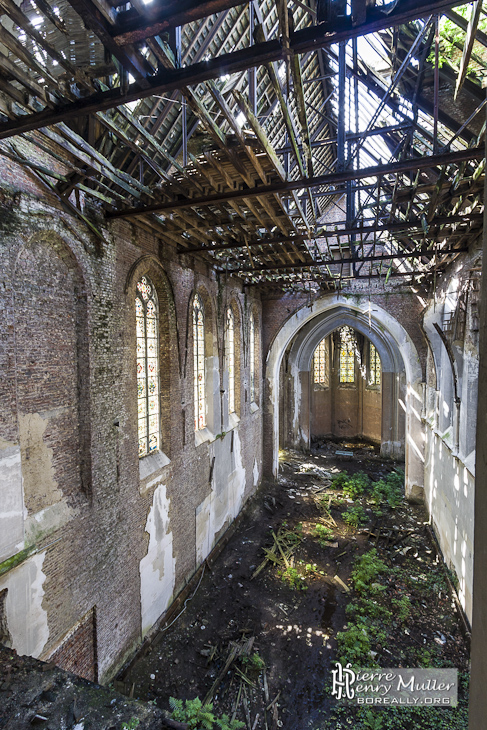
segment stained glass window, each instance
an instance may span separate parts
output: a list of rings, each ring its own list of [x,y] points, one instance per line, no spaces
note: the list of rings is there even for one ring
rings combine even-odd
[[[159,416],[160,412],[158,350],[159,352],[158,311],[157,295],[151,281],[144,275],[137,284],[135,301],[136,315],[137,359],[138,424],[138,430],[139,458],[160,449],[160,442]]]
[[[194,360],[194,395],[195,417],[195,430],[202,429],[206,427],[206,417],[205,413],[206,409],[205,378],[205,353],[204,310],[200,295],[195,295],[193,303],[193,338]]]
[[[235,335],[234,316],[230,306],[227,310],[226,323],[226,353],[228,376],[228,409],[229,413],[235,413]]]
[[[329,375],[327,367],[328,349],[326,337],[318,345],[315,350],[313,358],[313,383],[324,386],[329,386]]]
[[[252,312],[250,316],[249,331],[249,349],[250,371],[250,402],[255,402],[255,398],[256,394],[255,391],[255,327],[254,316]]]
[[[353,344],[350,342],[342,339],[340,346],[339,365],[339,383],[355,383],[355,354]]]
[[[380,386],[381,382],[381,363],[379,354],[376,349],[374,345],[370,342],[369,351],[369,385],[376,386]]]

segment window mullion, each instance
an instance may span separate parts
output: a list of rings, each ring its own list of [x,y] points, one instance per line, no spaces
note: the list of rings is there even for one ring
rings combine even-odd
[[[147,308],[144,302],[144,343],[145,365],[145,383],[146,415],[146,431],[147,435],[146,452],[148,455],[149,451],[149,439],[150,435],[149,422],[149,384],[148,361],[148,342],[147,319]]]

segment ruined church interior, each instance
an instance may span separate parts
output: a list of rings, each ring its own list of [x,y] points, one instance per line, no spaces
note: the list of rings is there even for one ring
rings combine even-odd
[[[485,730],[487,711],[487,348],[482,260],[484,207],[487,58],[487,2],[390,0],[0,0],[0,392],[0,725],[10,730],[39,726],[53,730],[195,728],[175,701],[207,696],[215,706],[226,691],[230,716],[217,727],[237,730],[439,727]],[[387,719],[386,710],[330,715],[329,664],[341,655],[339,633],[356,620],[360,643],[365,635],[370,666],[417,666],[412,655],[391,655],[394,640],[364,628],[387,591],[403,638],[417,619],[424,628],[413,637],[427,667],[458,667],[460,651],[469,689],[461,711],[429,708],[423,719]],[[358,560],[370,548],[382,556],[367,609],[353,616]],[[294,677],[312,670],[315,687],[309,696],[283,675],[291,659],[291,631],[305,632]],[[416,587],[396,571],[414,562],[420,571],[441,575],[423,603]],[[172,650],[171,668],[146,670],[152,694],[139,691],[133,667]],[[79,710],[88,691],[103,693],[106,718],[88,721]],[[53,720],[61,683],[68,694],[78,688],[69,719]],[[298,553],[323,531],[323,567]],[[318,619],[337,593],[331,629]],[[240,612],[220,627],[209,613],[225,615],[225,605]],[[388,499],[390,479],[400,480],[400,496]],[[362,479],[361,493],[346,484],[346,474]],[[367,500],[364,484],[390,503]],[[199,686],[182,669],[208,674]],[[309,531],[311,503],[322,521]],[[306,619],[297,603],[316,600]],[[334,500],[340,482],[345,495],[339,508]],[[195,638],[182,640],[180,632],[193,627]],[[275,644],[280,630],[288,633],[287,644]],[[261,689],[263,708],[251,703]]]

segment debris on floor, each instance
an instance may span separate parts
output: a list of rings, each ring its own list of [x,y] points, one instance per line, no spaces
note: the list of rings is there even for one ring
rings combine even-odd
[[[316,447],[307,455],[290,451],[282,452],[279,482],[265,484],[245,508],[245,517],[210,571],[206,573],[189,607],[167,631],[160,632],[144,656],[133,663],[119,680],[133,689],[135,698],[153,701],[168,713],[172,703],[200,699],[203,706],[210,704],[214,718],[227,718],[225,727],[236,728],[240,721],[247,730],[338,730],[352,725],[356,728],[428,728],[437,726],[425,707],[423,714],[388,717],[385,710],[375,725],[361,713],[335,702],[330,693],[331,670],[336,659],[362,662],[361,666],[456,666],[463,676],[459,708],[447,708],[449,723],[443,726],[457,730],[465,725],[468,654],[468,636],[443,567],[431,538],[424,508],[404,501],[404,475],[396,463],[380,459],[375,446],[344,442]],[[336,452],[352,448],[361,460],[344,458]]]

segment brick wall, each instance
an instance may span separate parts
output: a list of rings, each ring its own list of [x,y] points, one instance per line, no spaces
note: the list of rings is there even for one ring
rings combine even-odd
[[[255,310],[260,344],[262,314],[259,294],[245,291],[238,280],[219,279],[204,262],[178,255],[175,247],[133,224],[120,220],[107,225],[95,206],[84,210],[105,235],[101,245],[81,222],[58,207],[54,196],[46,196],[33,177],[11,162],[0,158],[0,305],[3,313],[0,337],[0,479],[4,455],[18,449],[25,486],[24,545],[37,545],[39,560],[9,571],[0,580],[0,591],[7,589],[10,595],[32,595],[23,616],[9,622],[16,627],[11,640],[45,659],[55,650],[64,661],[87,667],[87,627],[83,624],[59,650],[59,642],[96,604],[97,608],[96,649],[100,680],[108,679],[141,641],[141,565],[149,550],[148,517],[154,513],[155,490],[164,487],[168,506],[166,535],[170,535],[174,575],[173,598],[197,569],[196,511],[211,493],[210,471],[213,442],[195,443],[194,425],[191,297],[198,287],[205,288],[212,306],[212,353],[219,363],[220,384],[224,362],[224,312],[231,302],[236,313],[240,402],[239,422],[234,427],[240,447],[239,459],[218,454],[218,473],[234,478],[235,463],[242,465],[238,478],[243,480],[243,501],[252,494],[262,473],[262,409],[250,409],[247,312]],[[147,274],[157,289],[160,308],[161,422],[162,449],[170,461],[140,478],[137,448],[137,420],[134,287],[140,275]],[[39,650],[29,624],[42,626],[43,644]],[[171,593],[161,599],[160,614],[171,599]],[[220,399],[220,385],[208,397]],[[218,420],[213,437],[224,430]],[[257,372],[262,372],[259,347]]]
[[[96,637],[96,626],[95,611],[93,608],[68,635],[59,647],[50,657],[50,661],[66,671],[70,671],[79,676],[90,681],[97,682]]]

